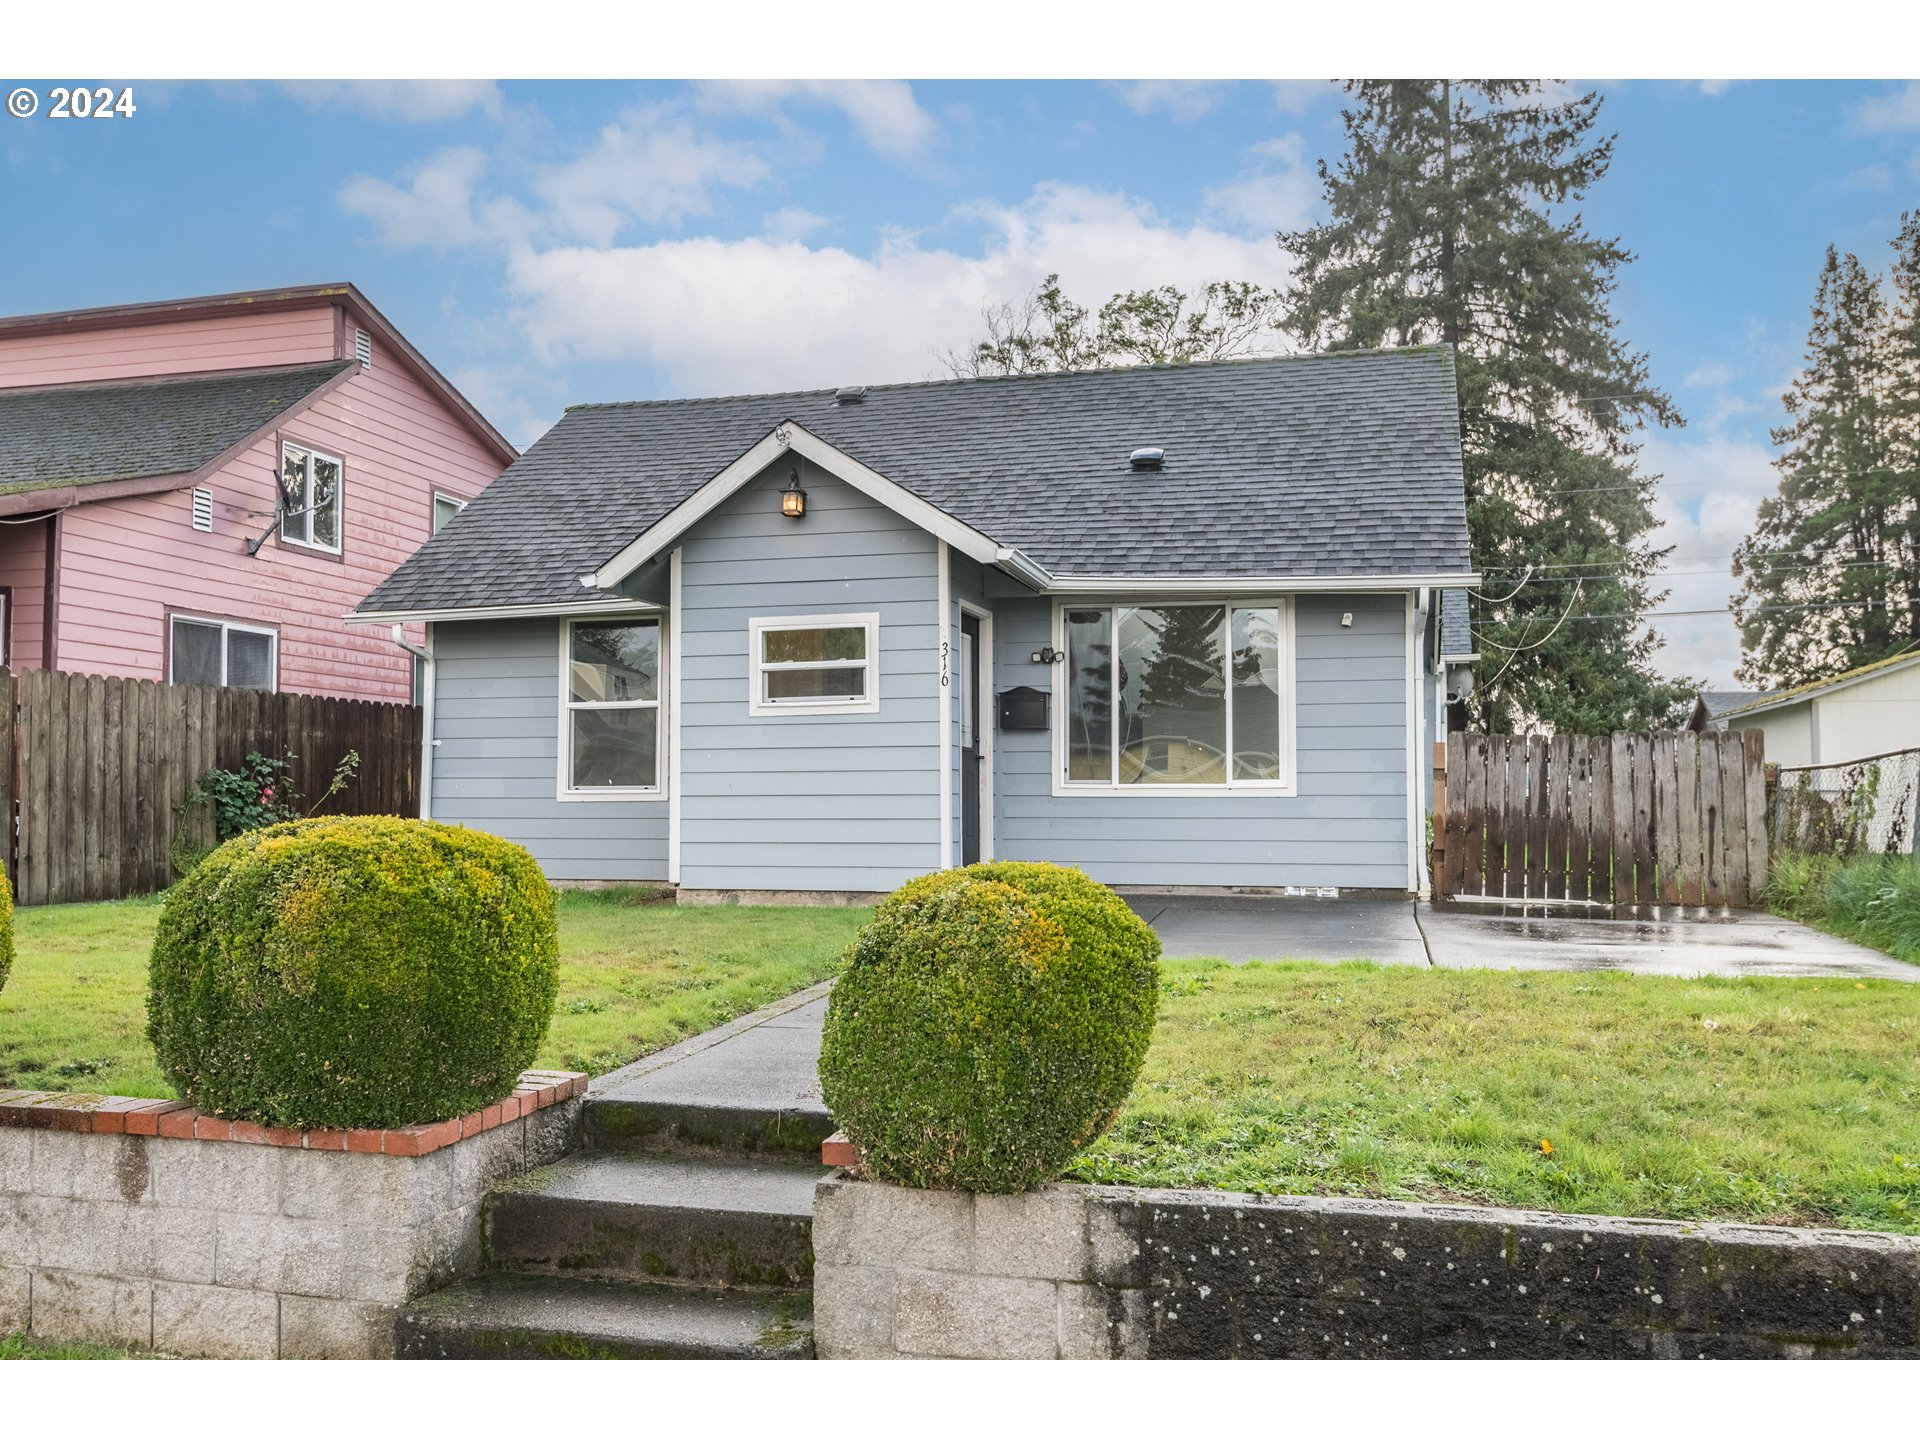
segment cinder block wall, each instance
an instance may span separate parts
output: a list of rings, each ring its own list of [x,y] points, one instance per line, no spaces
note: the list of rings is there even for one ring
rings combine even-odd
[[[1865,1233],[1571,1216],[1454,1206],[1059,1185],[1014,1198],[911,1190],[834,1176],[822,1181],[815,1204],[815,1342],[821,1358],[938,1357],[1076,1358],[1593,1357],[1920,1357],[1920,1238]]]
[[[49,1340],[94,1342],[208,1357],[372,1358],[392,1356],[394,1316],[407,1300],[480,1267],[481,1202],[499,1180],[558,1158],[577,1145],[582,1099],[569,1098],[420,1155],[364,1153],[263,1143],[0,1127],[0,1334],[18,1330]]]

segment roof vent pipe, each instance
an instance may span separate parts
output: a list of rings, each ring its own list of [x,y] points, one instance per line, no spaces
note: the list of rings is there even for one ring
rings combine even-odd
[[[1144,447],[1132,451],[1129,457],[1130,468],[1136,471],[1157,471],[1162,468],[1165,457],[1165,449],[1158,447]]]
[[[868,386],[860,385],[851,385],[838,388],[834,397],[836,404],[845,405],[861,403],[866,398]]]

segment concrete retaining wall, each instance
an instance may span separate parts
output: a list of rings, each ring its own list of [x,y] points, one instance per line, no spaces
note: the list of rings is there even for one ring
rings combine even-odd
[[[1453,1206],[1058,1185],[1018,1197],[915,1191],[833,1175],[819,1186],[814,1225],[816,1346],[823,1359],[904,1356],[1073,1358],[1664,1357],[1920,1356],[1920,1239],[1865,1233],[1585,1217]]]
[[[544,1087],[523,1114],[477,1127],[419,1155],[309,1147],[284,1137],[403,1135],[407,1132],[277,1132],[273,1142],[86,1131],[25,1124],[0,1125],[0,1334],[21,1330],[47,1340],[96,1342],[191,1356],[377,1359],[394,1353],[394,1315],[412,1297],[480,1267],[480,1202],[497,1181],[556,1159],[577,1145],[586,1079]]]

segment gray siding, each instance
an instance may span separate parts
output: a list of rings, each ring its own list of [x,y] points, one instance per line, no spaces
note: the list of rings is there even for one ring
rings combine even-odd
[[[777,498],[792,462],[782,460],[693,527],[681,545],[681,886],[692,889],[886,890],[939,865],[938,645],[937,558],[933,538],[810,463],[802,469],[808,510],[799,523],[781,516]],[[817,716],[749,714],[748,621],[754,617],[879,612],[880,712]]]
[[[1139,795],[1053,796],[1050,734],[997,732],[997,856],[1077,865],[1102,882],[1124,885],[1270,886],[1305,884],[1404,890],[1407,885],[1407,702],[1404,598],[1398,595],[1302,596],[1296,601],[1296,735],[1298,794],[1293,797],[1247,795],[1186,797]],[[1050,688],[1052,676],[1028,657],[1050,639],[1051,600],[996,599],[996,685]],[[1351,630],[1338,624],[1346,610],[1355,614]]]
[[[488,831],[528,847],[551,880],[663,881],[667,876],[667,801],[558,801],[560,621],[543,619],[436,624],[432,629],[436,664],[432,814],[435,819]]]

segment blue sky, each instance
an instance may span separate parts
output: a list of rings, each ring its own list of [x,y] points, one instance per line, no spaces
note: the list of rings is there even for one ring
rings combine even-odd
[[[1133,285],[1286,277],[1270,232],[1319,214],[1315,160],[1339,154],[1338,91],[1318,82],[962,82],[530,83],[370,81],[135,85],[136,116],[108,121],[0,120],[0,158],[10,218],[0,241],[0,313],[19,313],[323,280],[352,279],[518,443],[531,443],[567,402],[913,379],[942,373],[937,352],[969,342],[983,302],[1016,298],[1052,269],[1086,302]],[[1622,325],[1690,421],[1649,441],[1648,464],[1667,476],[1661,514],[1676,552],[1667,610],[1723,606],[1731,587],[1724,564],[1772,482],[1766,431],[1798,356],[1823,247],[1834,242],[1882,269],[1902,209],[1920,204],[1920,85],[1888,82],[1601,82],[1604,124],[1620,134],[1613,171],[1583,207],[1589,223],[1637,252],[1616,299]],[[1728,618],[1663,618],[1667,667],[1725,684],[1738,657]]]

